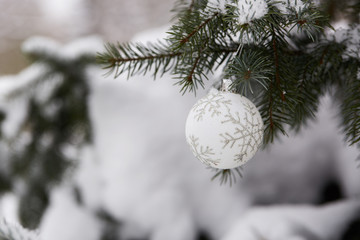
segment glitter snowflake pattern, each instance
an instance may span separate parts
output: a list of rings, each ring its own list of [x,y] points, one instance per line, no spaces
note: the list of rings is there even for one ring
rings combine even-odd
[[[200,160],[203,163],[209,166],[213,167],[217,166],[220,159],[214,159],[214,154],[213,149],[208,146],[205,147],[200,145],[198,142],[199,139],[193,135],[192,134],[189,138],[188,143],[189,141],[192,150],[196,158]]]
[[[231,100],[225,100],[225,97],[220,94],[209,94],[208,96],[204,98],[199,100],[197,104],[195,104],[193,108],[195,112],[195,116],[194,117],[196,121],[202,121],[205,114],[208,112],[211,114],[211,117],[218,116],[222,113],[221,112],[220,110],[222,106],[226,106],[224,107],[229,110],[229,106],[231,105]]]
[[[239,148],[239,154],[236,154],[234,161],[237,162],[243,162],[244,157],[247,156],[247,152],[254,152],[260,145],[262,140],[262,136],[263,126],[260,120],[254,116],[257,114],[255,107],[247,103],[242,103],[246,110],[245,115],[242,120],[238,111],[233,114],[229,111],[225,116],[226,120],[221,123],[225,123],[229,122],[236,125],[235,131],[231,133],[227,132],[219,134],[222,139],[223,149],[228,148],[232,148],[235,146]]]

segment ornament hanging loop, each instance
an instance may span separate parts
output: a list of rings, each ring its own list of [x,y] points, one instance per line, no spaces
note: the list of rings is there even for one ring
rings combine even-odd
[[[220,86],[220,91],[225,92],[233,92],[235,91],[231,90],[231,84],[234,82],[230,79],[222,79],[221,88]]]

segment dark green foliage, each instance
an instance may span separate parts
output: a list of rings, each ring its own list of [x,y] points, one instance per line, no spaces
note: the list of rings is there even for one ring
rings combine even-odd
[[[147,72],[151,71],[155,78],[159,71],[161,75],[166,72],[172,69],[181,54],[175,51],[169,50],[167,45],[160,42],[155,44],[148,44],[148,46],[139,43],[135,44],[130,43],[121,45],[119,44],[115,45],[110,43],[106,45],[106,52],[98,55],[98,62],[104,65],[104,69],[109,69],[109,74],[115,71],[115,76],[117,77],[126,71],[129,76],[140,73],[146,74]]]
[[[253,88],[262,88],[268,91],[272,69],[272,64],[270,59],[262,57],[263,56],[262,49],[256,49],[255,47],[247,46],[246,45],[244,53],[239,56],[235,57],[232,64],[228,68],[225,75],[225,78],[232,79],[233,83],[230,87],[240,94],[248,96],[255,93]],[[248,50],[248,48],[253,48],[253,50]],[[255,83],[258,86],[254,86]]]
[[[343,11],[342,15],[357,23],[360,10],[358,4],[347,0],[344,9],[333,12],[332,1],[330,0],[318,7],[306,0],[303,8],[288,7],[286,12],[279,10],[277,1],[267,1],[269,11],[262,17],[243,24],[238,23],[237,8],[231,4],[226,6],[225,12],[207,5],[207,1],[191,1],[185,9],[184,2],[180,0],[178,20],[169,30],[169,36],[160,52],[156,47],[136,49],[135,45],[119,44],[110,48],[99,56],[99,62],[105,67],[120,73],[127,71],[129,77],[137,73],[139,68],[135,68],[142,63],[141,69],[149,70],[154,64],[156,74],[163,74],[168,71],[176,78],[182,92],[191,91],[195,92],[198,86],[203,86],[208,73],[219,67],[224,67],[224,77],[232,80],[232,90],[242,94],[253,100],[262,115],[265,127],[264,144],[272,142],[279,133],[286,134],[285,128],[299,130],[308,120],[314,118],[319,104],[319,98],[331,89],[339,95],[342,103],[343,128],[349,144],[360,144],[360,100],[359,96],[360,82],[358,78],[359,58],[345,53],[349,41],[337,42],[324,34],[324,30],[331,30],[330,20],[334,16],[328,16],[327,13],[340,15],[338,11]],[[216,173],[224,179],[232,179],[226,169],[223,175]],[[139,51],[143,54],[134,57],[134,51]],[[116,58],[118,51],[122,52],[122,58]],[[161,58],[161,61],[152,61],[153,58]],[[166,63],[165,68],[159,65]],[[127,63],[130,59],[132,66]]]
[[[115,76],[117,77],[126,71],[129,77],[139,73],[145,73],[151,70],[154,76],[167,72],[171,72],[178,80],[177,84],[181,86],[181,92],[196,91],[198,86],[203,86],[203,80],[207,78],[206,74],[217,68],[220,64],[227,60],[231,53],[235,52],[237,45],[232,42],[227,41],[228,34],[223,32],[228,28],[228,24],[224,19],[222,15],[218,13],[213,13],[209,16],[194,9],[202,9],[204,2],[192,4],[193,11],[186,11],[180,17],[178,23],[173,26],[169,32],[170,37],[162,42],[146,45],[137,43],[135,44],[108,44],[105,52],[98,55],[98,62],[111,72],[115,71]]]
[[[45,211],[49,203],[49,196],[47,183],[48,179],[46,178],[41,179],[41,177],[38,177],[39,179],[32,178],[27,181],[26,188],[25,192],[21,195],[19,206],[19,218],[22,225],[26,226],[26,228],[33,229],[37,228],[39,223],[40,223],[43,212]]]
[[[29,99],[26,114],[20,127],[15,137],[6,141],[10,143],[11,150],[8,173],[12,176],[12,183],[16,182],[21,184],[23,188],[20,192],[20,207],[19,211],[21,223],[27,228],[33,229],[37,227],[49,202],[49,192],[51,188],[62,180],[65,172],[76,163],[76,155],[65,154],[67,149],[76,150],[83,145],[92,141],[92,135],[87,102],[89,94],[89,88],[85,73],[86,67],[95,62],[94,56],[82,55],[74,59],[67,59],[42,51],[36,51],[29,54],[35,65],[44,65],[44,72],[31,82],[29,87],[25,89],[19,89],[12,93],[11,97],[16,98],[24,95]],[[45,99],[38,99],[38,88],[55,82],[54,86],[49,91],[49,96]],[[23,136],[29,136],[30,140],[23,142]],[[16,183],[13,187],[16,193]]]
[[[242,178],[243,176],[242,172],[243,168],[241,167],[236,167],[238,168],[230,169],[223,169],[225,170],[217,169],[212,169],[216,172],[214,175],[211,180],[217,179],[217,177],[220,181],[220,184],[229,183],[230,186],[232,186],[232,184],[236,182],[237,178],[238,177]]]
[[[360,80],[357,74],[358,70],[356,66],[360,63],[352,63],[350,62],[347,68],[348,69],[347,73],[349,74],[344,81],[343,87],[344,91],[342,106],[341,107],[343,119],[343,124],[344,130],[346,134],[346,140],[351,144],[360,144]]]
[[[98,220],[99,218],[103,224],[103,229],[102,234],[100,238],[100,240],[120,240],[119,233],[119,228],[121,228],[121,223],[107,212],[104,210],[99,210],[97,213]]]

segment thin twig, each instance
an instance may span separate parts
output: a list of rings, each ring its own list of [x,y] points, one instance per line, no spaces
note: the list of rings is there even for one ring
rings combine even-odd
[[[175,53],[165,54],[155,55],[157,56],[151,55],[142,57],[128,58],[110,58],[108,61],[113,65],[123,62],[140,61],[149,60],[165,58],[170,57],[174,57],[179,56],[183,54],[182,52],[177,52]]]
[[[200,52],[198,57],[196,58],[192,68],[187,78],[188,83],[189,82],[193,82],[193,75],[199,62],[201,58],[201,52]]]
[[[184,38],[180,41],[180,45],[182,45],[189,41],[192,36],[194,35],[207,24],[219,14],[217,11],[214,15],[207,19],[200,25],[190,33]]]

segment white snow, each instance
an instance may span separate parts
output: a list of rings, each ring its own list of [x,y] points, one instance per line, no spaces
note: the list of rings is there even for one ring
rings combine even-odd
[[[4,219],[3,218],[0,222],[0,238],[2,239],[21,240],[38,240],[40,239],[37,233],[29,230],[25,229],[17,223],[11,223]]]
[[[18,215],[18,210],[19,200],[17,196],[13,193],[7,193],[3,195],[0,202],[0,214],[1,218],[5,219],[9,222],[19,222]]]
[[[266,1],[264,0],[240,0],[236,3],[234,3],[238,10],[237,12],[238,16],[238,20],[239,24],[243,24],[248,23],[254,19],[258,19],[264,16],[268,11],[268,6]]]
[[[221,13],[225,13],[226,11],[226,5],[231,3],[231,1],[229,0],[209,0],[207,4],[208,9],[213,9],[211,8],[219,10]]]
[[[82,148],[78,157],[79,161],[77,165],[77,170],[73,177],[75,185],[81,189],[81,193],[83,197],[83,205],[92,210],[101,209],[101,201],[102,197],[100,193],[102,187],[100,174],[99,170],[100,162],[94,150],[93,146],[86,146]]]
[[[37,36],[33,36],[29,38],[22,44],[22,51],[26,54],[34,54],[38,52],[42,53],[46,53],[50,55],[57,55],[57,50],[61,47],[60,43],[52,39],[47,37]]]
[[[73,60],[81,55],[86,55],[90,54],[93,55],[97,52],[101,52],[104,48],[102,42],[100,38],[96,36],[91,36],[72,41],[68,44],[64,45],[64,46],[58,42],[50,38],[39,36],[33,36],[25,41],[22,46],[23,52],[27,54],[37,54],[46,53],[50,55],[56,56],[61,59],[62,58],[68,60]]]
[[[307,205],[287,205],[267,207],[256,207],[249,209],[248,213],[240,218],[238,222],[234,224],[232,230],[221,240],[236,240],[241,239],[252,240],[265,239],[269,240],[310,239],[318,240],[323,239],[339,239],[342,233],[339,229],[344,228],[356,215],[360,210],[360,201],[344,201],[336,203],[318,207]]]
[[[73,240],[78,239],[95,240],[99,240],[101,226],[96,218],[92,213],[75,202],[71,188],[65,186],[60,188],[55,188],[52,192],[50,201],[51,203],[47,211],[44,216],[40,227],[41,231],[41,239],[62,240]]]
[[[214,9],[218,10],[222,13],[226,13],[226,7],[227,5],[231,5],[235,6],[237,10],[236,13],[238,16],[238,20],[239,24],[243,24],[248,23],[253,20],[256,19],[263,17],[268,11],[268,6],[266,1],[264,0],[240,0],[236,1],[226,0],[209,0],[208,4],[206,9]]]
[[[339,43],[342,43],[346,45],[346,49],[343,55],[344,58],[351,57],[360,58],[360,53],[359,55],[360,49],[360,24],[349,27],[341,27],[334,32],[330,32],[328,36],[329,39],[332,39]]]
[[[2,127],[5,136],[9,137],[14,136],[27,111],[27,105],[28,97],[32,95],[39,102],[46,103],[53,89],[63,80],[63,76],[55,74],[43,81],[42,75],[47,72],[47,66],[41,62],[33,64],[16,75],[0,76],[0,109],[6,112],[7,117]],[[70,61],[75,59],[79,56],[93,55],[97,52],[103,51],[103,44],[99,37],[91,36],[74,41],[64,46],[57,42],[49,38],[34,36],[25,41],[22,47],[24,52],[28,54],[44,54],[56,56],[59,59],[66,61]],[[54,112],[56,106],[48,105],[44,112],[50,115]]]
[[[278,9],[282,12],[287,14],[291,13],[291,10],[294,10],[295,12],[299,12],[303,10],[306,6],[306,4],[301,0],[275,0],[273,1]]]
[[[32,65],[22,71],[18,75],[14,75],[4,76],[0,77],[0,108],[7,114],[6,118],[1,127],[3,132],[6,137],[12,137],[17,132],[18,128],[24,117],[26,113],[27,107],[27,96],[28,92],[23,96],[16,90],[23,89],[28,89],[30,92],[33,88],[31,86],[35,85],[38,78],[45,70],[44,66],[40,64],[41,65]],[[17,91],[22,97],[19,96],[11,98],[11,94],[16,93]]]

